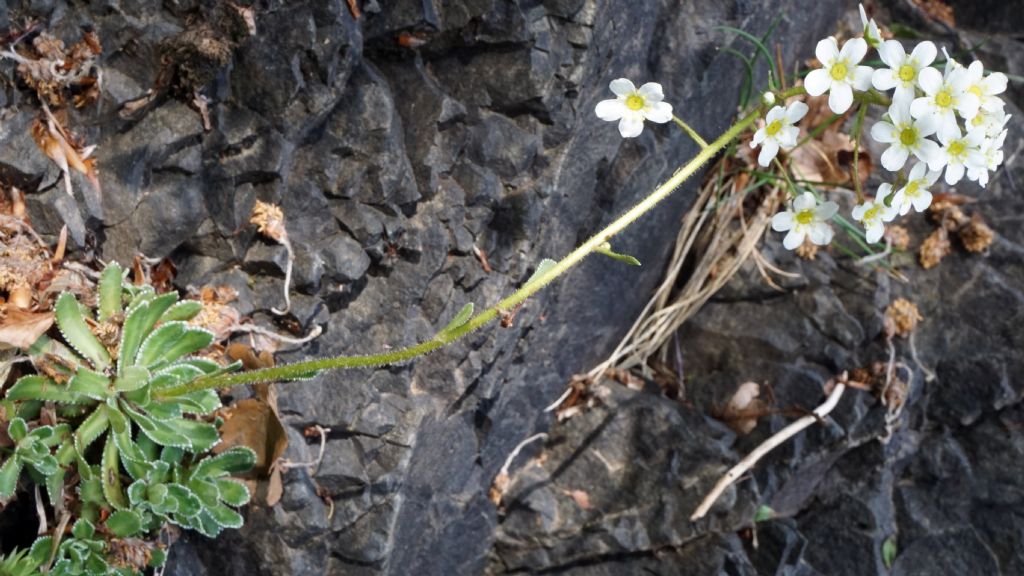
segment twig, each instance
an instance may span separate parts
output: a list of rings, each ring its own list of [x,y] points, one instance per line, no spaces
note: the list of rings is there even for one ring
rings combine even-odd
[[[49,569],[55,559],[58,549],[63,538],[66,527],[70,520],[71,516],[70,512],[65,511],[62,515],[52,535],[52,540],[50,554],[45,564],[40,571],[44,573],[49,572]]]
[[[933,382],[936,378],[936,374],[922,364],[924,363],[919,360],[915,343],[915,332],[911,331],[909,338],[909,345],[911,352],[912,358],[917,366],[922,372],[924,374],[926,382]]]
[[[322,333],[322,327],[318,325],[314,326],[310,333],[301,338],[295,338],[276,333],[272,331],[262,327],[250,324],[234,324],[229,328],[229,332],[234,333],[238,332],[249,333],[255,333],[274,340],[288,344],[304,344],[314,339]]]
[[[323,427],[318,424],[313,426],[320,437],[320,445],[318,455],[315,460],[308,462],[304,462],[294,463],[288,460],[283,460],[278,463],[279,468],[283,470],[293,469],[291,468],[310,467],[309,474],[314,475],[319,467],[323,459],[327,439],[327,435],[332,429]]]
[[[37,516],[39,520],[39,527],[37,533],[40,536],[45,534],[48,530],[48,526],[45,507],[44,507],[39,484],[35,484],[34,491]]]
[[[293,267],[293,263],[295,258],[293,247],[287,237],[283,237],[279,241],[285,248],[287,253],[287,257],[284,286],[283,290],[284,294],[285,305],[284,309],[271,308],[272,312],[277,315],[286,315],[290,310],[291,305],[289,292]]]
[[[854,263],[858,265],[866,265],[883,259],[892,254],[892,240],[887,238],[885,250],[879,253],[868,255],[861,258]]]
[[[569,385],[560,397],[543,410],[546,413],[556,410],[570,395],[573,391],[573,387]]]
[[[523,448],[531,443],[540,439],[546,439],[549,435],[546,433],[538,433],[520,442],[513,450],[507,458],[499,472],[498,476],[507,476],[512,463],[519,454]]]
[[[835,387],[823,403],[814,410],[812,414],[806,415],[790,424],[765,441],[726,473],[715,485],[691,516],[690,520],[695,521],[705,516],[712,506],[726,489],[756,464],[763,457],[776,447],[812,424],[821,420],[831,412],[837,405],[846,387],[843,382],[836,382]]]

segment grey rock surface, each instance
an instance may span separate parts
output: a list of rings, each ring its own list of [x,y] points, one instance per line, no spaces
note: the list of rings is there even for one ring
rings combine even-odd
[[[510,329],[491,328],[407,366],[326,374],[308,383],[281,385],[279,401],[294,461],[310,460],[318,449],[301,434],[312,423],[331,428],[323,465],[314,473],[291,469],[278,507],[249,507],[246,526],[212,541],[190,534],[174,545],[167,575],[264,574],[883,574],[881,542],[895,534],[899,548],[894,574],[1014,574],[1024,571],[1021,488],[1021,250],[1019,163],[1016,158],[974,206],[1000,235],[985,257],[955,256],[903,286],[826,252],[812,263],[795,260],[770,237],[765,256],[804,275],[778,295],[749,267],[682,330],[691,405],[604,382],[598,407],[558,425],[544,411],[574,375],[605,356],[647,301],[694,191],[692,182],[615,242],[645,264],[640,274],[607,259],[592,259],[528,303]],[[303,332],[322,325],[324,335],[279,360],[372,352],[428,339],[466,303],[491,304],[523,282],[542,258],[561,256],[649,191],[698,149],[670,126],[648,126],[641,138],[625,141],[591,113],[614,77],[661,81],[679,113],[707,137],[725,129],[734,113],[745,68],[721,48],[753,49],[717,26],[728,25],[785,39],[785,58],[802,60],[854,5],[841,2],[565,0],[362,0],[359,20],[342,0],[250,1],[257,32],[249,37],[230,4],[204,0],[153,2],[0,1],[0,31],[33,19],[69,42],[91,26],[103,41],[104,98],[98,107],[72,113],[73,126],[98,148],[103,205],[66,197],[57,172],[27,135],[37,107],[7,62],[0,64],[0,178],[25,188],[34,224],[52,238],[64,223],[83,251],[127,262],[137,253],[175,260],[180,287],[225,283],[239,290],[239,310],[270,323],[269,309],[282,306],[284,250],[257,237],[246,221],[256,199],[281,204],[296,253],[292,319]],[[687,516],[719,473],[788,420],[774,415],[742,439],[705,415],[745,379],[771,382],[780,405],[814,408],[824,380],[836,371],[886,358],[879,310],[899,294],[917,301],[927,319],[915,340],[921,363],[938,375],[927,385],[916,368],[909,406],[889,443],[881,445],[884,409],[869,395],[850,392],[826,426],[814,427],[770,457],[702,522],[690,523]],[[500,510],[488,499],[488,489],[513,447],[539,430],[551,432],[547,442],[527,449]],[[1024,62],[1015,38],[997,35],[990,58],[1012,72]],[[752,547],[748,529],[759,505],[771,505],[780,518],[757,525],[760,547]],[[118,114],[123,105],[157,87],[157,97],[132,115]],[[192,102],[198,92],[208,101],[210,130]],[[484,272],[473,249],[485,250],[493,272]],[[892,11],[915,19],[910,3],[897,3]],[[1020,149],[1020,129],[1015,127],[1007,151]],[[589,509],[571,495],[586,490]]]

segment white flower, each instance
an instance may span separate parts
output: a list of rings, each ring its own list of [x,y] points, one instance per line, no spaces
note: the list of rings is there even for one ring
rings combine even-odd
[[[1006,91],[1008,78],[1004,73],[996,72],[984,77],[983,66],[980,61],[974,61],[967,68],[968,87],[966,91],[974,95],[979,99],[980,109],[991,113],[1003,109],[1004,103],[998,95]]]
[[[978,111],[979,103],[977,96],[967,91],[969,81],[966,69],[961,66],[947,66],[946,75],[933,68],[923,68],[919,74],[918,83],[926,95],[913,100],[910,109],[911,115],[916,118],[935,115],[939,121],[937,133],[948,138],[959,132],[954,110],[960,113],[963,118],[969,120],[973,118]]]
[[[751,148],[762,146],[758,158],[758,163],[762,166],[768,166],[771,161],[777,154],[780,147],[787,149],[796,145],[800,129],[792,125],[803,118],[808,110],[808,106],[801,102],[794,102],[787,107],[775,106],[767,113],[765,126],[757,130],[751,142]]]
[[[891,222],[897,213],[893,208],[885,206],[884,199],[891,190],[891,184],[884,183],[879,186],[875,201],[867,200],[853,208],[852,215],[854,219],[861,222],[865,229],[865,238],[868,243],[877,243],[882,237],[885,230],[884,222]]]
[[[925,116],[916,120],[911,117],[909,103],[905,100],[894,100],[888,112],[889,121],[883,120],[872,125],[871,137],[878,142],[891,144],[882,155],[881,162],[885,169],[894,172],[901,170],[911,153],[920,160],[931,164],[938,162],[941,157],[939,145],[925,137],[935,133],[939,122],[935,116]]]
[[[775,104],[776,100],[775,94],[770,91],[765,91],[762,96],[762,102],[766,105],[771,105]]]
[[[975,180],[983,187],[987,186],[990,171],[994,172],[1003,163],[1004,155],[1002,149],[1007,132],[1005,129],[997,136],[993,138],[986,138],[982,143],[980,147],[980,155],[968,159],[967,168],[967,175],[969,179]]]
[[[980,130],[967,131],[966,136],[962,136],[958,127],[951,136],[939,133],[939,138],[943,145],[941,152],[942,161],[928,164],[930,169],[939,170],[944,162],[946,166],[944,179],[947,184],[954,185],[963,177],[966,164],[979,165],[985,163],[980,148],[984,138],[984,133]]]
[[[610,88],[617,98],[599,102],[595,109],[596,115],[604,121],[619,121],[619,131],[623,138],[638,137],[642,132],[644,119],[657,123],[666,123],[672,119],[672,106],[662,101],[664,97],[661,84],[649,82],[636,89],[631,80],[620,78],[610,82]]]
[[[915,96],[915,90],[920,72],[935,60],[937,53],[934,43],[927,41],[918,44],[908,56],[901,43],[895,40],[885,41],[878,49],[879,55],[882,60],[890,68],[874,70],[872,77],[872,84],[879,90],[889,90],[895,88],[894,100],[901,100],[912,101]]]
[[[786,249],[793,250],[803,244],[805,237],[809,237],[812,243],[819,245],[827,245],[833,237],[833,229],[826,223],[838,210],[838,205],[834,202],[828,201],[819,205],[813,194],[806,192],[795,199],[791,209],[776,214],[772,219],[772,227],[776,232],[789,231],[782,242]]]
[[[1012,115],[1007,115],[1002,107],[990,112],[981,107],[973,119],[967,121],[966,126],[968,130],[980,129],[985,133],[986,137],[995,137],[1003,130]]]
[[[874,19],[869,20],[865,10],[863,4],[859,4],[860,17],[863,24],[863,36],[869,46],[877,48],[882,42],[881,34],[878,26]]]
[[[923,162],[918,162],[910,171],[906,185],[897,191],[893,197],[891,203],[892,208],[902,216],[910,212],[911,207],[918,212],[922,212],[930,206],[933,197],[928,188],[933,185],[941,174],[941,170],[930,170]]]
[[[867,44],[863,38],[856,38],[846,41],[840,51],[835,37],[830,37],[820,41],[816,46],[815,55],[824,67],[811,71],[805,79],[804,83],[808,93],[814,97],[829,91],[829,107],[835,114],[840,114],[848,110],[853,101],[852,89],[864,91],[870,88],[872,71],[870,67],[856,65],[866,56]]]

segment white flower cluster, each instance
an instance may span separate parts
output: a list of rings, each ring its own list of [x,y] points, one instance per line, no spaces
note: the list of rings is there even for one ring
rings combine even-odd
[[[869,20],[861,7],[864,37],[847,40],[841,47],[832,36],[817,43],[816,56],[823,66],[810,72],[804,80],[805,90],[814,97],[829,92],[829,108],[838,115],[846,112],[854,102],[854,91],[892,91],[890,107],[882,120],[874,124],[869,132],[875,141],[888,145],[880,160],[885,169],[896,174],[903,186],[893,193],[893,184],[881,184],[874,197],[853,208],[853,218],[863,224],[867,241],[872,244],[883,238],[884,224],[913,209],[919,213],[929,207],[933,195],[927,190],[945,170],[945,182],[953,186],[965,176],[986,187],[990,173],[1002,163],[1006,126],[1010,116],[1005,113],[1003,100],[999,97],[1007,88],[1007,75],[997,72],[985,75],[981,62],[974,61],[966,68],[947,55],[943,72],[931,66],[938,54],[933,42],[920,42],[908,55],[900,42],[892,40],[883,41],[874,20]],[[818,204],[813,195],[805,194],[795,200],[791,209],[777,215],[772,227],[778,231],[790,230],[783,244],[792,250],[807,236],[816,244],[826,243],[832,234],[824,234],[819,227],[827,225],[813,209]],[[750,146],[762,146],[758,162],[766,167],[780,149],[796,145],[798,129],[790,125],[806,113],[806,105],[794,111],[795,103],[786,109],[777,106],[768,113],[765,127],[758,130]],[[875,70],[861,64],[869,47],[875,47],[885,67]],[[903,171],[911,156],[916,160],[906,175]]]

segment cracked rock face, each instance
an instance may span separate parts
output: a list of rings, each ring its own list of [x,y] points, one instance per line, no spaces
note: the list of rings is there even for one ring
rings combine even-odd
[[[310,383],[281,385],[278,398],[294,461],[309,461],[319,449],[301,434],[312,423],[331,428],[323,464],[313,475],[301,467],[286,472],[283,500],[274,508],[249,507],[246,526],[212,541],[188,534],[173,547],[167,574],[461,574],[552,571],[575,574],[882,574],[881,542],[895,534],[899,548],[894,574],[1020,573],[1020,379],[1020,199],[1013,160],[975,206],[1000,235],[986,257],[955,256],[904,286],[826,253],[811,263],[793,260],[772,237],[764,252],[779,265],[803,273],[781,295],[762,285],[755,269],[746,269],[682,331],[692,406],[611,383],[599,384],[600,406],[558,425],[542,410],[560,395],[569,377],[601,360],[644,306],[676,236],[675,227],[693,196],[692,182],[617,240],[614,247],[643,261],[641,273],[595,257],[529,302],[509,329],[491,328],[407,366],[321,375]],[[38,108],[7,62],[0,66],[0,178],[27,191],[30,214],[38,230],[53,238],[65,223],[80,250],[127,262],[138,252],[175,261],[178,286],[229,285],[239,293],[238,310],[269,326],[283,296],[285,252],[257,236],[247,219],[257,199],[282,205],[295,254],[291,325],[301,334],[321,325],[325,333],[301,348],[278,354],[281,361],[405,346],[430,337],[467,303],[490,304],[519,286],[542,258],[562,256],[664,179],[697,148],[669,126],[650,127],[628,142],[591,112],[615,77],[660,81],[679,114],[707,137],[728,127],[745,67],[719,47],[751,48],[717,25],[762,33],[781,15],[774,33],[795,49],[786,58],[806,58],[848,8],[834,3],[586,0],[361,1],[358,20],[344,2],[269,0],[251,4],[256,33],[250,34],[238,8],[210,1],[77,3],[55,0],[0,3],[0,32],[34,19],[68,42],[91,26],[103,42],[104,97],[99,105],[71,113],[71,127],[97,147],[103,202],[65,195],[56,167],[38,151],[27,130]],[[827,426],[816,426],[776,453],[725,498],[708,520],[692,525],[687,517],[717,475],[787,420],[773,415],[740,439],[703,415],[745,379],[771,382],[780,405],[814,408],[824,379],[838,370],[886,358],[879,309],[901,294],[917,302],[925,317],[915,341],[920,361],[938,377],[927,384],[916,367],[908,407],[888,444],[883,445],[884,410],[873,397],[850,391]],[[524,452],[500,510],[488,499],[488,489],[515,445],[540,430],[552,436]],[[1013,73],[1020,64],[1018,42],[1000,36],[986,60]],[[771,505],[780,518],[759,524],[756,550],[744,532],[760,504]],[[911,366],[909,342],[899,341],[896,352]],[[1006,150],[1016,150],[1022,139],[1014,127]],[[149,100],[126,114],[125,103]]]

